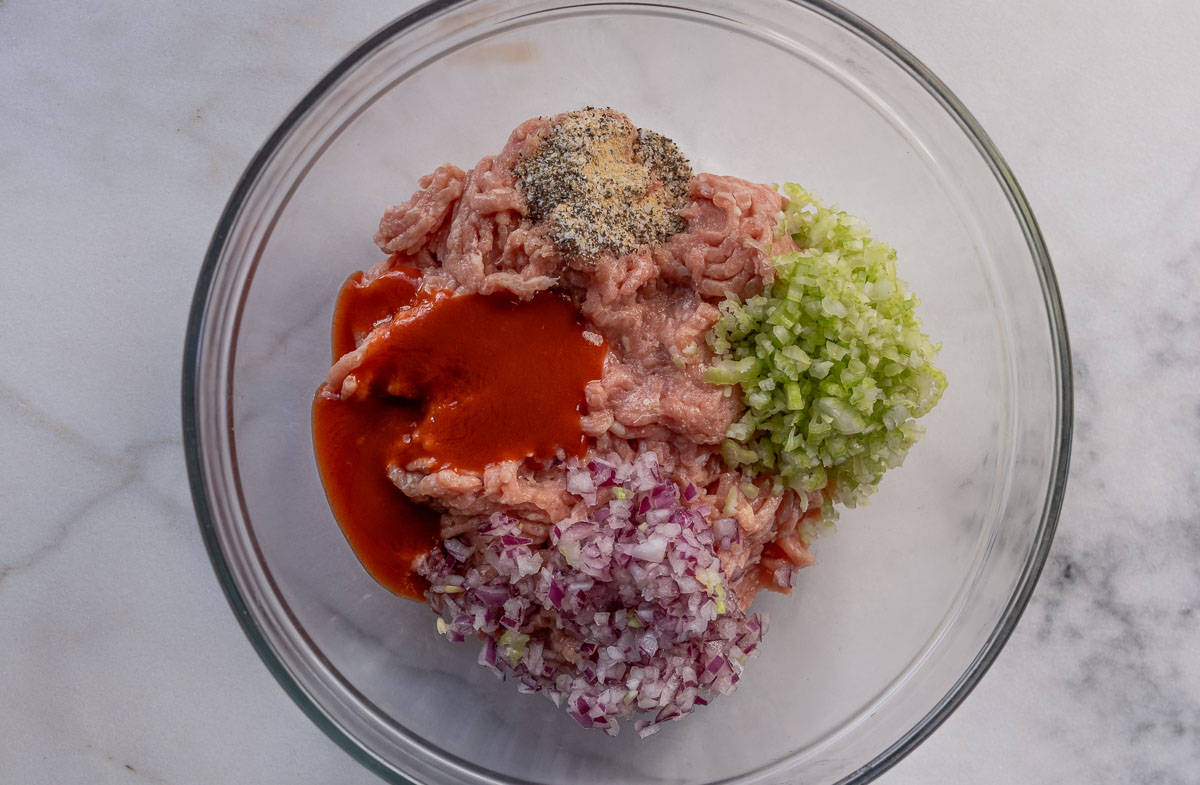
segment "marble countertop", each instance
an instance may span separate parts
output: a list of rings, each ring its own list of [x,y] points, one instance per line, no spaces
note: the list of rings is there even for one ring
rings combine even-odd
[[[414,3],[252,0],[170,4],[0,1],[0,432],[0,483],[6,508],[0,534],[0,781],[15,783],[378,783],[311,724],[271,678],[242,634],[211,571],[193,516],[181,448],[178,397],[184,327],[196,272],[218,215],[245,163],[296,100],[353,44]],[[884,783],[1194,783],[1200,779],[1200,187],[1200,5],[1186,0],[1118,2],[895,3],[857,0],[846,5],[892,35],[945,80],[982,123],[1012,166],[1041,223],[1059,278],[1074,350],[1076,422],[1071,478],[1056,541],[1033,600],[1007,646],[981,684],[933,737],[877,781]]]

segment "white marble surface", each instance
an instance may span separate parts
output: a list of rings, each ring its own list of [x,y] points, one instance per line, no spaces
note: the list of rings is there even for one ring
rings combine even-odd
[[[183,331],[194,279],[216,217],[244,164],[293,103],[349,47],[412,3],[271,1],[178,4],[0,0],[0,485],[6,509],[0,528],[0,781],[7,783],[373,783],[378,781],[321,734],[271,679],[237,626],[210,568],[191,511],[180,442],[178,392]],[[1115,2],[896,3],[856,0],[847,5],[897,38],[943,78],[987,128],[1017,174],[1041,223],[1059,276],[1074,347],[1076,394],[1075,458],[1057,540],[1033,601],[1006,649],[971,697],[930,740],[878,781],[885,783],[1194,783],[1200,780],[1200,296],[1200,5],[1190,0]]]

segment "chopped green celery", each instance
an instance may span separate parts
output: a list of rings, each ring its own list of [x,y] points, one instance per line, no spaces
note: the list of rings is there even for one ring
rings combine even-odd
[[[757,460],[758,456],[756,452],[743,446],[732,439],[726,439],[722,444],[722,456],[726,463],[731,466],[736,466],[740,464],[752,464]]]
[[[572,566],[576,565],[581,554],[581,545],[576,539],[571,541],[563,541],[558,544],[558,548],[564,557],[568,565]]]
[[[501,635],[498,641],[499,646],[509,662],[510,666],[515,667],[525,652],[530,636],[512,629],[506,629]]]
[[[792,330],[798,322],[798,315],[784,308],[778,308],[771,311],[766,318],[766,322],[776,327],[776,329],[782,329],[786,331]],[[788,334],[786,338],[790,339],[792,335]]]
[[[787,408],[793,410],[801,410],[804,406],[804,399],[803,390],[800,384],[792,382],[788,382],[784,384],[785,399]]]
[[[730,487],[725,500],[722,512],[723,515],[728,516],[733,516],[737,511],[737,496],[735,487]]]
[[[808,354],[800,347],[796,345],[790,345],[782,348],[780,354],[796,363],[801,371],[806,370],[811,366],[812,361]]]
[[[755,426],[751,423],[739,421],[732,424],[728,429],[726,434],[728,438],[746,442],[755,432]]]
[[[792,359],[781,354],[777,354],[774,359],[776,364],[776,368],[782,376],[794,382],[799,380],[801,372],[799,365]]]
[[[886,468],[898,466],[922,430],[913,421],[931,410],[945,390],[945,376],[931,364],[938,349],[921,330],[915,311],[918,301],[896,275],[895,250],[871,238],[862,220],[825,207],[800,187],[789,183],[781,189],[788,199],[781,224],[799,251],[774,257],[775,281],[768,291],[740,303],[731,296],[718,305],[720,316],[706,337],[718,360],[705,376],[710,383],[739,387],[748,410],[729,430],[721,451],[726,463],[777,476],[771,487],[778,493],[786,486],[805,493],[833,485],[833,501],[850,505],[860,503],[873,491]]]
[[[718,363],[707,370],[705,376],[706,381],[716,384],[733,384],[754,379],[757,374],[756,357],[750,356],[731,362]]]

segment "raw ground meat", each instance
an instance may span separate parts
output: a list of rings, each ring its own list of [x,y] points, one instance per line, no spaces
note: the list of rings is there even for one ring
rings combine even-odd
[[[681,486],[695,484],[705,503],[737,520],[742,537],[719,556],[743,607],[762,585],[787,591],[792,567],[812,563],[799,522],[822,506],[820,492],[803,499],[792,492],[747,496],[751,479],[725,468],[718,451],[726,432],[744,408],[736,390],[706,383],[703,376],[714,358],[703,337],[719,316],[716,303],[731,294],[743,299],[761,292],[774,275],[768,256],[792,250],[790,238],[775,236],[783,198],[769,187],[726,176],[698,173],[688,184],[689,204],[680,212],[687,228],[663,243],[619,257],[608,254],[586,259],[564,257],[541,226],[530,221],[512,169],[520,159],[538,148],[542,136],[558,118],[534,118],[517,127],[499,155],[485,157],[468,172],[446,164],[420,180],[420,189],[406,202],[386,209],[374,241],[392,258],[368,273],[368,278],[400,263],[423,271],[423,286],[466,294],[507,292],[524,299],[553,286],[573,298],[588,328],[609,344],[601,378],[588,384],[582,425],[597,451],[632,456],[638,449],[655,451],[665,475]],[[452,538],[497,511],[517,516],[526,535],[542,542],[551,524],[587,513],[566,489],[562,466],[539,466],[530,461],[504,461],[481,471],[433,470],[422,464],[389,467],[390,479],[405,494],[442,512],[442,534]],[[369,333],[356,349],[336,362],[326,378],[331,389],[345,390],[373,337]],[[763,548],[773,540],[778,546],[765,558]]]

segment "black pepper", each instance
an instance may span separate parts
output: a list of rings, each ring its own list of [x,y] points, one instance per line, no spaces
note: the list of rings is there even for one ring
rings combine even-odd
[[[549,237],[564,254],[577,257],[593,257],[605,252],[623,256],[644,245],[661,242],[685,227],[679,212],[687,203],[687,185],[693,175],[690,164],[671,140],[647,129],[637,129],[622,115],[614,110],[589,108],[567,114],[545,132],[545,138],[535,152],[519,161],[514,171],[527,204],[530,219],[547,223]]]

